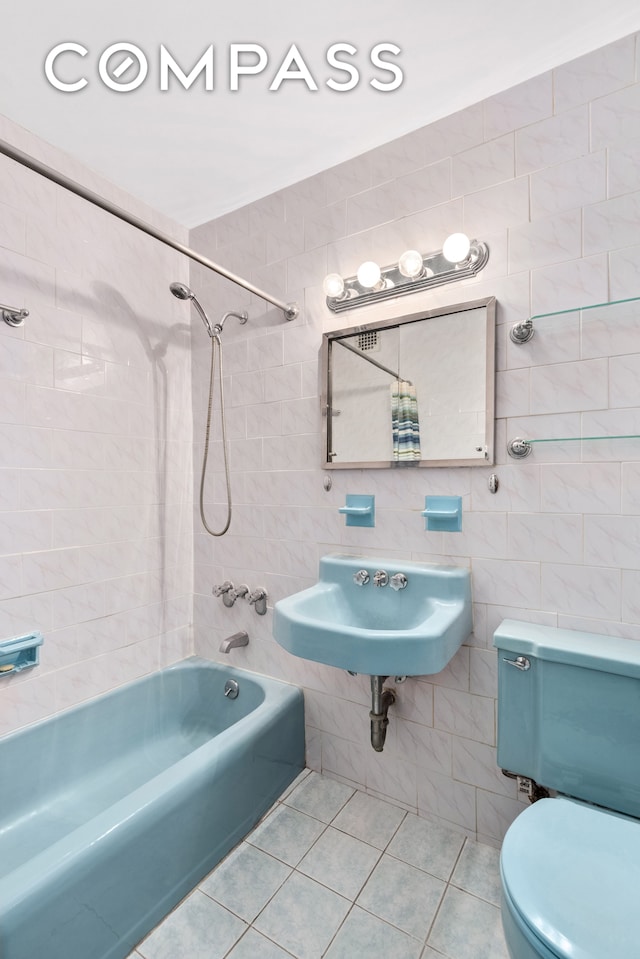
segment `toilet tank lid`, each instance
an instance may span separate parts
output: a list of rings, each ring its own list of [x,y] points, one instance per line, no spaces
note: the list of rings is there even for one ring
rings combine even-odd
[[[610,813],[577,801],[560,798],[540,800],[521,813],[508,830],[501,850],[501,875],[505,890],[524,923],[558,959],[596,959],[637,956],[640,937],[640,913],[638,909],[638,888],[640,881],[640,821]]]
[[[494,635],[494,646],[500,650],[541,660],[553,661],[636,678],[640,678],[640,642],[612,636],[546,626],[507,619],[500,624]]]

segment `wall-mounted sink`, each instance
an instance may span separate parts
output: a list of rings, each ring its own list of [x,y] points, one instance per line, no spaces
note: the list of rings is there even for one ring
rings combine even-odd
[[[273,631],[275,638],[281,646],[296,656],[359,673],[377,676],[434,674],[443,669],[472,630],[471,594],[469,570],[457,567],[337,554],[321,558],[319,582],[312,587],[276,602]]]

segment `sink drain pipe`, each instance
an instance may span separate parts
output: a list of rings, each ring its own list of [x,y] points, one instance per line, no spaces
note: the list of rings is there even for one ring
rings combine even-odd
[[[383,751],[388,723],[388,709],[397,699],[392,689],[383,689],[383,685],[388,677],[371,675],[371,687],[372,707],[370,712],[371,730],[371,744],[374,750],[379,752]]]

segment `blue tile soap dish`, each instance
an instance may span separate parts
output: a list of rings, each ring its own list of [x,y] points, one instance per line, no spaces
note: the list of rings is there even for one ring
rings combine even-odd
[[[346,505],[338,509],[339,513],[344,514],[346,518],[345,525],[350,526],[371,527],[375,527],[375,496],[366,494],[346,494]]]
[[[26,635],[5,640],[0,640],[0,678],[9,676],[38,664],[39,660],[39,648],[43,642],[43,635],[39,632],[34,632]]]
[[[436,531],[462,531],[462,498],[458,496],[425,496],[425,508],[421,514],[425,519],[425,529]]]

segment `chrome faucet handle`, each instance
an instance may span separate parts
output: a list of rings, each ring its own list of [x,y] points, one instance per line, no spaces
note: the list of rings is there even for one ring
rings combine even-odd
[[[213,596],[222,597],[223,603],[227,608],[231,608],[235,601],[236,597],[234,594],[233,582],[227,580],[222,585],[215,585],[212,589]]]
[[[389,585],[396,591],[406,588],[408,583],[408,579],[405,574],[400,572],[395,574],[390,578]]]
[[[246,597],[249,592],[249,587],[245,584],[240,584],[238,587],[230,591],[229,596],[235,602],[236,599]]]
[[[374,585],[378,587],[383,587],[387,585],[389,581],[389,578],[387,572],[383,570],[377,570],[374,575],[373,578]]]
[[[370,576],[367,570],[362,569],[357,572],[353,574],[353,580],[356,585],[361,586],[366,585],[370,580]]]
[[[233,589],[233,583],[229,581],[225,581],[222,585],[213,585],[212,592],[214,596],[219,597],[227,593]]]
[[[265,615],[267,610],[267,591],[262,587],[257,587],[250,595],[248,601],[250,605],[254,605],[256,613],[260,615]]]

